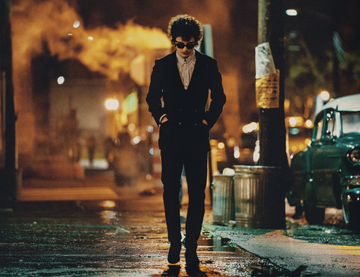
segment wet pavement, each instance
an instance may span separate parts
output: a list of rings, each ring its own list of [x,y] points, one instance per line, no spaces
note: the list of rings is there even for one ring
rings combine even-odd
[[[344,276],[348,277],[353,276],[360,276],[360,232],[348,229],[344,224],[341,210],[331,209],[327,209],[324,224],[320,225],[309,225],[303,217],[294,221],[291,216],[293,213],[291,208],[287,206],[286,230],[262,229],[255,229],[233,228],[212,225],[206,226],[214,236],[226,237],[230,239],[229,243],[237,246],[270,261],[280,267],[293,271],[302,267],[307,267],[301,274],[301,276]]]
[[[97,201],[51,203],[51,202],[21,204],[17,211],[2,211],[1,215],[0,236],[1,245],[0,256],[1,276],[177,276],[248,276],[249,266],[254,265],[269,265],[259,257],[235,248],[229,248],[224,240],[218,239],[212,240],[204,234],[199,241],[199,256],[203,263],[196,272],[188,273],[185,268],[184,257],[184,248],[181,253],[181,262],[176,266],[168,266],[167,259],[168,244],[166,237],[166,227],[162,207],[158,201],[159,197],[155,196],[131,201],[124,201],[95,202]]]
[[[181,252],[181,262],[175,265],[169,265],[167,261],[168,246],[165,219],[162,201],[161,190],[141,186],[136,188],[123,187],[110,187],[119,194],[118,200],[44,201],[24,201],[19,203],[15,209],[1,209],[0,214],[0,276],[251,276],[251,266],[270,266],[269,262],[236,247],[229,247],[226,240],[219,238],[213,238],[205,231],[199,241],[198,255],[201,260],[199,268],[189,270],[185,268],[184,248]],[[183,205],[181,212],[184,227],[187,206]],[[206,218],[212,218],[211,208],[207,205]],[[37,183],[37,189],[42,187]]]
[[[102,200],[95,200],[93,195],[82,195],[82,200],[60,201],[23,201],[18,204],[16,209],[0,209],[0,276],[360,276],[360,270],[358,264],[360,253],[360,234],[347,229],[344,225],[339,211],[331,211],[327,216],[327,222],[323,225],[308,225],[304,219],[295,220],[291,219],[292,210],[288,212],[286,230],[247,229],[217,225],[213,225],[211,206],[207,203],[202,236],[199,241],[198,255],[201,261],[199,268],[191,270],[185,268],[184,249],[181,250],[181,262],[173,266],[167,263],[168,243],[160,188],[154,188],[151,182],[143,182],[135,187],[115,187],[110,178],[102,176],[92,177],[85,182],[51,182],[53,188],[65,187],[98,188],[102,187],[113,190],[117,195],[116,199],[105,200],[107,196],[99,195]],[[34,180],[24,184],[24,188],[51,189],[50,183]],[[185,197],[181,211],[184,226],[187,205]]]

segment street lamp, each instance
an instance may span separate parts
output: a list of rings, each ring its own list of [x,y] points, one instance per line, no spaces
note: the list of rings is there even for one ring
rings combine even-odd
[[[59,76],[57,79],[57,83],[60,85],[64,84],[65,80],[66,79],[62,76]]]
[[[119,107],[119,101],[116,99],[115,99],[109,98],[111,99],[107,99],[105,102],[105,106],[108,110],[112,110],[114,111],[118,109]]]
[[[315,101],[315,108],[313,116],[315,117],[317,114],[328,101],[329,103],[330,98],[330,94],[329,92],[324,90],[317,95],[316,94]]]
[[[326,101],[327,103],[330,98],[330,93],[327,91],[322,91],[320,94],[321,99],[324,101],[324,104]]]
[[[119,102],[118,100],[113,98],[110,98],[105,101],[105,106],[108,111],[109,111],[108,118],[108,124],[109,132],[108,130],[110,137],[112,137],[117,143],[118,132],[117,119],[117,115],[116,111],[118,110],[119,106]]]
[[[290,16],[297,16],[297,10],[293,9],[287,9],[286,12],[287,15]]]

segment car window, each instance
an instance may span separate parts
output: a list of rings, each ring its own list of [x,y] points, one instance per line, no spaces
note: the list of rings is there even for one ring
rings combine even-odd
[[[342,126],[342,132],[343,134],[354,133],[360,133],[360,111],[356,111],[358,112],[341,112]]]

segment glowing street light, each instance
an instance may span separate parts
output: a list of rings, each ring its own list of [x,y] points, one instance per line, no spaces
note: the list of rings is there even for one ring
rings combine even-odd
[[[290,16],[297,16],[297,10],[293,9],[287,9],[286,12],[287,15]]]
[[[295,127],[297,123],[297,119],[295,117],[291,117],[289,120],[289,124],[291,127]]]
[[[329,102],[331,97],[329,92],[324,90],[325,91],[323,91],[316,95],[315,100],[315,104],[314,117],[320,111],[325,104]],[[313,119],[314,121],[314,118]]]
[[[307,121],[306,119],[305,126],[308,128],[312,128],[313,127],[313,123],[309,118]]]
[[[248,124],[244,126],[243,125],[242,131],[245,133],[250,133],[259,129],[258,123],[254,122],[252,122]]]
[[[80,26],[80,22],[79,21],[75,21],[73,24],[73,28],[78,28]]]
[[[59,76],[57,79],[57,83],[60,85],[61,85],[65,82],[65,78],[63,76]]]
[[[105,101],[105,106],[107,110],[117,110],[119,107],[119,101],[116,99],[109,99]]]
[[[321,99],[325,102],[329,100],[330,98],[330,93],[327,91],[322,91],[320,94]]]
[[[219,142],[218,145],[219,150],[220,149],[224,149],[225,148],[225,144],[223,142]]]

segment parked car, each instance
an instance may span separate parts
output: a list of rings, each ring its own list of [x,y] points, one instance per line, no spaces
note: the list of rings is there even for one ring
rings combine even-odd
[[[298,199],[304,201],[304,207],[306,220],[311,224],[319,224],[323,222],[325,214],[325,208],[329,207],[342,209],[345,223],[355,227],[360,227],[360,94],[338,98],[326,104],[318,113],[315,118],[310,145],[303,151],[299,152],[293,156],[291,163],[291,171],[293,180],[292,187],[292,194]]]

